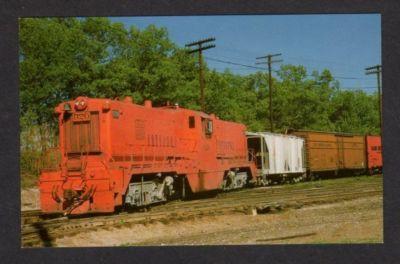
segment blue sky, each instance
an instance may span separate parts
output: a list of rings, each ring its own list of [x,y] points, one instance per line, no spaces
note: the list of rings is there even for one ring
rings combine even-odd
[[[210,37],[215,37],[216,48],[205,51],[204,55],[209,58],[256,66],[254,58],[270,53],[282,53],[283,64],[305,65],[309,74],[314,70],[329,69],[334,76],[346,78],[338,78],[342,87],[349,89],[361,88],[368,92],[375,92],[376,82],[375,75],[365,75],[364,67],[381,64],[381,19],[379,14],[349,14],[347,15],[262,15],[218,16],[134,17],[112,17],[111,21],[124,23],[126,27],[135,26],[142,29],[151,24],[168,28],[170,39],[181,46],[189,42]],[[217,62],[206,59],[208,66],[222,72],[226,67],[235,73],[248,74],[258,70],[249,68]],[[273,68],[278,69],[280,64],[275,64]]]

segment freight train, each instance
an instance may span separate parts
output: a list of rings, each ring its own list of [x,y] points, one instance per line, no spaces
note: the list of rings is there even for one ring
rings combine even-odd
[[[39,181],[41,209],[44,213],[62,213],[72,215],[92,213],[109,213],[123,207],[141,207],[191,195],[216,190],[232,190],[250,186],[268,185],[274,182],[291,181],[295,182],[306,179],[308,175],[345,170],[381,170],[381,156],[380,137],[367,137],[307,131],[292,131],[287,135],[264,132],[246,132],[246,127],[242,124],[220,120],[216,115],[182,108],[177,105],[158,107],[153,107],[151,101],[145,101],[144,105],[135,104],[130,97],[120,100],[102,99],[79,97],[74,100],[61,103],[55,109],[59,124],[59,146],[60,160],[56,168],[42,170]],[[361,151],[366,155],[360,159]]]

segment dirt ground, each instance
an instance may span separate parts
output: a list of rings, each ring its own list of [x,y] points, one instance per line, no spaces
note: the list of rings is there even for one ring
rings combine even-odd
[[[368,198],[363,198],[339,203],[310,206],[298,209],[291,209],[279,213],[271,214],[248,215],[236,214],[220,216],[206,216],[194,219],[164,223],[157,222],[145,225],[136,225],[132,227],[113,228],[87,232],[71,237],[56,239],[56,246],[63,247],[90,246],[125,246],[148,245],[201,245],[256,244],[285,244],[308,243],[383,243],[383,220],[382,197],[375,196]]]
[[[21,189],[21,210],[33,210],[38,209],[40,208],[39,197],[39,192],[38,188],[23,188],[25,189]]]

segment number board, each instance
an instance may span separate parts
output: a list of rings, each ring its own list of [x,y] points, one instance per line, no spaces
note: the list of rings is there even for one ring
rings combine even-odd
[[[72,118],[73,122],[77,122],[90,121],[90,112],[80,112],[78,113],[74,113]]]

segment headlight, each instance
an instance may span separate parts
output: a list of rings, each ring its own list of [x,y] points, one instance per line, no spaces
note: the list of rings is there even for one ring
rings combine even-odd
[[[87,103],[85,98],[79,97],[81,98],[77,98],[74,104],[75,105],[75,109],[79,111],[83,110],[87,107]]]

